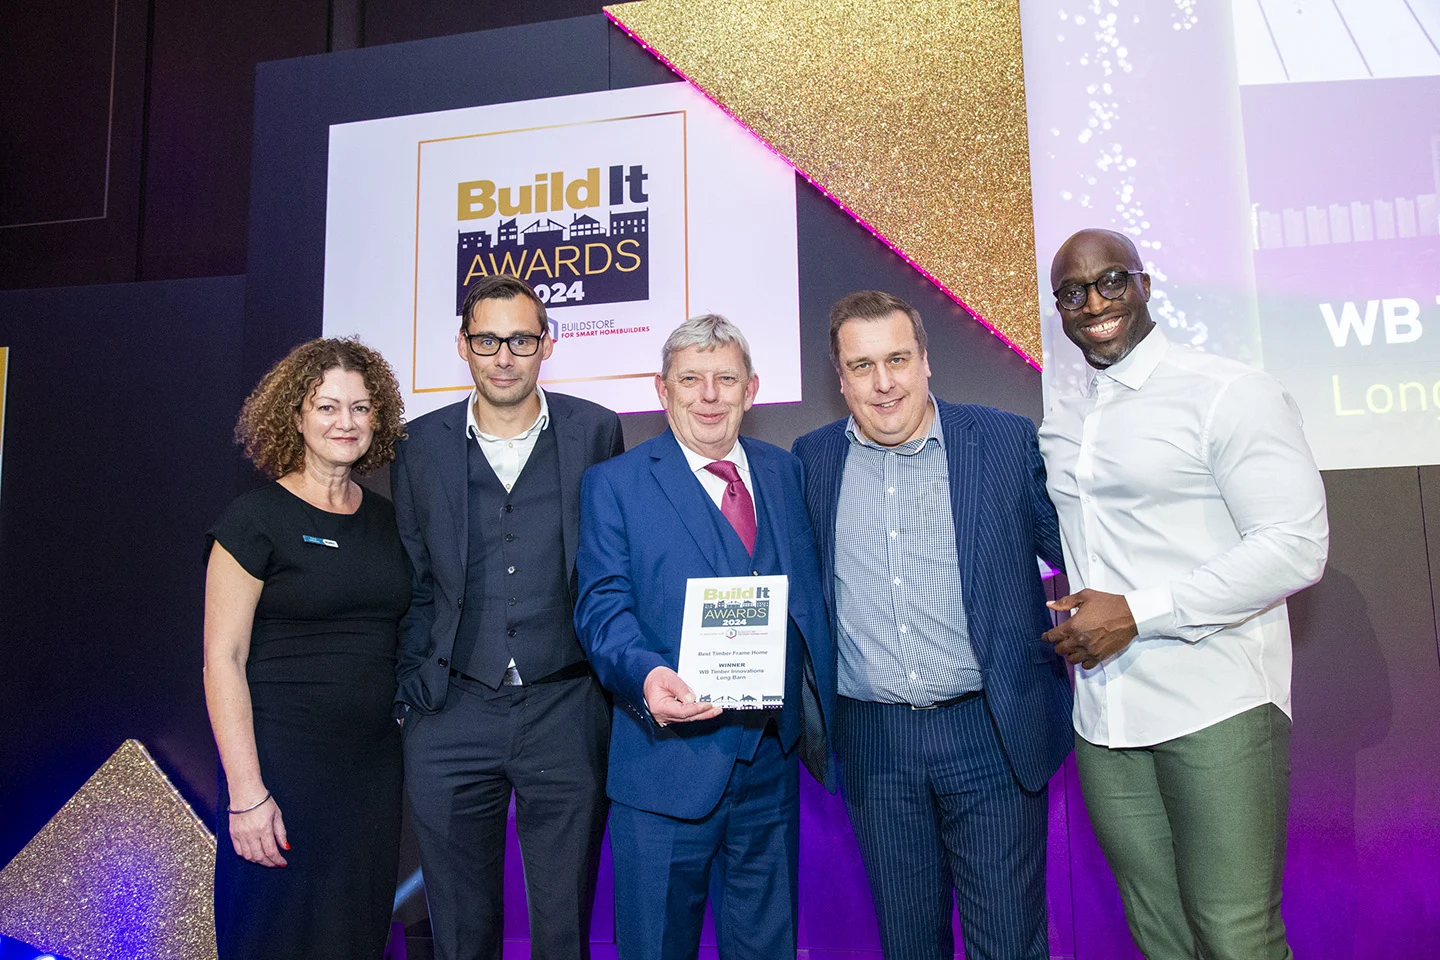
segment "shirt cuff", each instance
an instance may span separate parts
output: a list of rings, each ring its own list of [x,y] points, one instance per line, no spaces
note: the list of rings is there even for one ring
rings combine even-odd
[[[1137,639],[1158,636],[1172,636],[1176,634],[1172,592],[1168,584],[1135,591],[1124,594],[1137,628]]]

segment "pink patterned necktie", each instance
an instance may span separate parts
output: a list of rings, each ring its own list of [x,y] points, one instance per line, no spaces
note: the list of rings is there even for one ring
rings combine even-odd
[[[753,500],[742,479],[735,464],[727,460],[719,460],[706,465],[705,469],[726,482],[727,486],[721,500],[721,512],[731,524],[749,553],[753,556],[757,530]]]

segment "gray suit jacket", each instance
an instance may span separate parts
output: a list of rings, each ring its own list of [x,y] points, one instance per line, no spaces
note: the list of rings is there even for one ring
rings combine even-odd
[[[449,681],[449,664],[461,615],[468,565],[484,558],[469,556],[467,460],[467,399],[424,415],[406,426],[408,436],[398,444],[391,471],[392,491],[401,538],[414,566],[412,604],[399,626],[397,709],[433,713],[444,707]],[[620,420],[613,411],[586,400],[546,390],[551,428],[556,431],[561,489],[560,504],[565,570],[573,604],[576,590],[575,557],[579,541],[581,477],[589,467],[624,451]]]

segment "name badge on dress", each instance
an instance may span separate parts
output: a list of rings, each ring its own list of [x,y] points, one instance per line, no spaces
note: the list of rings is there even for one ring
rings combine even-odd
[[[306,543],[326,546],[332,548],[338,548],[338,544],[335,540],[317,537],[309,535],[302,535],[302,540]]]

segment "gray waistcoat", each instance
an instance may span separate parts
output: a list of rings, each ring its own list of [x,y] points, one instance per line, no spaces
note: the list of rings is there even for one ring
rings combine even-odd
[[[529,683],[585,658],[574,631],[572,609],[565,568],[560,501],[560,482],[554,426],[544,429],[512,490],[507,493],[476,442],[467,443],[469,514],[467,584],[452,662],[455,670],[497,688],[512,657],[523,680]]]

